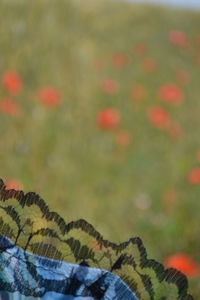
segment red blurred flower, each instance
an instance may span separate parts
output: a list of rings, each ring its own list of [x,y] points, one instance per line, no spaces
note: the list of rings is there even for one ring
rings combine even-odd
[[[184,32],[175,30],[171,30],[169,33],[168,37],[170,42],[174,45],[178,46],[183,47],[188,45],[188,40],[187,36]]]
[[[148,49],[146,45],[143,43],[138,43],[134,45],[133,46],[133,51],[135,55],[141,56],[147,53]]]
[[[107,108],[99,112],[97,116],[97,123],[101,129],[110,130],[112,130],[118,127],[119,123],[120,125],[121,117],[119,111],[115,109],[111,108]]]
[[[181,136],[183,132],[181,125],[177,122],[171,122],[170,126],[169,127],[169,132],[172,138],[176,139],[180,137],[181,137]]]
[[[177,70],[176,73],[176,80],[177,80],[179,84],[185,85],[189,83],[190,79],[189,73],[187,71],[183,70]]]
[[[171,83],[161,86],[158,92],[158,97],[163,101],[177,105],[178,105],[182,102],[184,98],[184,94],[182,90],[175,84]]]
[[[159,129],[165,129],[169,128],[170,124],[171,124],[171,120],[170,116],[166,110],[160,107],[153,107],[148,111],[148,115],[149,119],[153,125]]]
[[[101,83],[101,87],[104,92],[113,95],[111,94],[115,94],[117,93],[119,89],[119,85],[117,81],[115,80],[111,80],[113,79],[105,78],[107,79],[103,79]]]
[[[45,105],[51,107],[56,107],[61,101],[61,96],[59,90],[51,86],[47,86],[39,90],[39,100]]]
[[[114,55],[113,53],[111,60],[112,58],[112,61],[113,65],[114,65],[118,68],[122,68],[128,64],[128,56],[126,54],[122,53],[115,53]]]
[[[140,83],[136,83],[132,86],[131,93],[131,98],[134,100],[139,101],[143,100],[146,96],[147,92],[145,87],[141,84]]]
[[[130,132],[126,130],[121,130],[117,133],[116,138],[116,142],[119,146],[126,147],[130,145],[132,137],[131,136]]]
[[[96,252],[97,252],[101,251],[106,250],[104,246],[99,242],[98,244],[98,241],[91,241],[89,244],[90,247]]]
[[[165,263],[166,267],[170,268],[174,268],[180,271],[189,277],[194,277],[199,275],[200,273],[200,265],[195,262],[190,256],[184,253],[179,253],[169,256],[165,259]]]
[[[8,115],[12,116],[16,116],[19,115],[20,111],[20,107],[18,103],[8,98],[4,98],[6,99],[1,99],[0,102],[0,112],[1,112]]]
[[[196,185],[194,184],[200,184],[200,168],[196,168],[192,169],[189,173],[188,178],[189,183]]]
[[[6,189],[7,189],[22,190],[23,188],[23,187],[20,181],[19,181],[15,179],[11,179],[7,181],[6,180],[5,186],[6,184]]]
[[[4,86],[10,94],[15,96],[19,94],[21,92],[23,85],[22,81],[19,75],[14,71],[8,71],[3,74],[3,84]]]
[[[145,72],[147,72],[151,73],[155,71],[157,67],[157,65],[155,61],[156,60],[150,59],[145,59],[142,63],[142,68],[143,68]]]

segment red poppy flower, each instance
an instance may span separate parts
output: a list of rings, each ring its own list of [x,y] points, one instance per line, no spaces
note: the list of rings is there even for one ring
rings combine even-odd
[[[19,181],[15,179],[11,179],[7,181],[6,180],[5,186],[6,184],[6,189],[7,189],[22,190],[23,188],[23,187],[20,181]]]
[[[188,178],[189,183],[194,184],[192,185],[200,184],[200,168],[196,168],[192,169],[189,173]]]
[[[169,33],[168,38],[169,36],[169,41],[174,45],[178,46],[183,47],[188,45],[188,40],[187,36],[184,32],[175,30],[171,30]]]
[[[166,110],[160,107],[153,107],[148,111],[148,115],[149,119],[154,126],[159,129],[165,129],[169,128],[170,124],[171,124],[171,120],[170,116]]]
[[[142,68],[143,68],[145,72],[147,72],[151,73],[155,71],[157,67],[157,65],[155,61],[156,60],[150,59],[145,59],[142,63]]]
[[[99,241],[91,241],[89,245],[95,252],[99,252],[105,250],[105,247],[100,243],[97,242]]]
[[[112,61],[113,65],[117,67],[117,68],[121,68],[125,67],[128,63],[128,56],[123,53],[115,53],[114,55],[113,53],[111,60],[112,58]]]
[[[182,90],[175,84],[171,83],[170,83],[162,86],[161,86],[158,92],[158,97],[163,101],[174,104],[175,105],[180,105],[184,98],[184,94]]]
[[[174,268],[180,271],[189,277],[194,277],[199,275],[200,273],[200,265],[199,265],[188,255],[184,253],[179,253],[169,256],[165,259],[165,263],[166,267],[170,268]]]
[[[131,135],[129,131],[125,130],[121,130],[117,133],[116,138],[116,142],[119,146],[126,147],[130,145],[131,141]]]
[[[18,103],[8,98],[4,98],[6,99],[1,99],[0,102],[0,112],[1,112],[8,115],[12,116],[16,116],[19,115],[20,111],[20,107]]]
[[[135,83],[132,87],[131,92],[131,98],[136,101],[141,101],[145,98],[147,93],[146,89],[143,85],[139,83]]]
[[[3,78],[3,84],[4,86],[10,94],[15,96],[19,94],[21,92],[23,85],[22,81],[19,75],[14,71],[8,71],[4,73]]]
[[[187,71],[183,70],[177,70],[175,76],[176,74],[176,80],[177,80],[179,84],[183,85],[187,85],[189,83],[190,79],[189,73]]]
[[[138,56],[142,56],[146,54],[148,50],[147,46],[143,43],[138,43],[134,45],[133,46],[133,50],[134,54]]]
[[[101,87],[104,92],[111,95],[114,94],[116,94],[117,93],[119,89],[119,85],[117,81],[115,80],[111,80],[113,79],[105,78],[107,79],[103,79],[101,83]]]
[[[56,107],[61,101],[61,97],[60,93],[56,88],[49,86],[48,86],[39,90],[39,100],[45,105],[51,107]]]
[[[98,113],[97,118],[97,123],[101,129],[110,130],[112,130],[118,127],[119,123],[120,125],[121,117],[119,111],[115,109],[111,108],[107,108]]]

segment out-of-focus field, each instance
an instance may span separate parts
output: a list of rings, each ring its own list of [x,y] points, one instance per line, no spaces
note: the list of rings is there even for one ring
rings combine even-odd
[[[52,209],[57,211],[67,220],[84,218],[93,224],[105,237],[117,242],[126,240],[131,236],[141,236],[148,250],[149,256],[164,262],[166,257],[179,252],[184,253],[192,257],[196,264],[200,263],[200,82],[200,13],[157,8],[153,7],[98,0],[92,1],[24,1],[5,0],[0,2],[0,155],[1,177],[10,184],[21,185],[25,191],[33,190],[40,194],[49,204]],[[193,294],[200,295],[199,275],[190,278]]]

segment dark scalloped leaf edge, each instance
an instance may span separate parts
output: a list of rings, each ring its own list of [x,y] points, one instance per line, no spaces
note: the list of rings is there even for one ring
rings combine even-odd
[[[23,191],[17,191],[13,189],[7,189],[2,179],[0,179],[0,194],[1,198],[0,201],[5,201],[10,198],[14,197],[19,203],[22,207],[26,206],[30,206],[35,204],[39,207],[45,218],[49,221],[54,221],[59,226],[60,230],[63,235],[75,228],[80,228],[87,233],[93,237],[105,247],[109,247],[118,252],[119,252],[127,248],[130,243],[137,245],[141,254],[141,267],[147,267],[151,268],[156,272],[157,278],[161,281],[165,280],[166,282],[175,284],[178,288],[179,292],[179,300],[193,300],[192,296],[188,294],[188,282],[187,278],[184,274],[177,270],[172,268],[165,269],[163,265],[155,260],[147,258],[147,253],[142,241],[139,237],[134,237],[129,239],[129,240],[119,244],[114,243],[104,239],[102,235],[89,223],[85,220],[81,219],[67,223],[65,221],[59,214],[53,211],[50,211],[48,206],[44,200],[37,194],[33,192],[29,192],[25,194]]]

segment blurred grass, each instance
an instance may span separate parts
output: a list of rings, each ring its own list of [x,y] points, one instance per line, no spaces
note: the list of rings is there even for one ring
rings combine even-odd
[[[126,240],[131,236],[141,236],[149,250],[150,256],[161,260],[168,255],[179,251],[191,254],[198,262],[200,246],[199,204],[200,186],[193,186],[187,181],[188,172],[194,167],[199,166],[195,156],[200,146],[199,134],[200,120],[199,83],[200,69],[196,64],[199,48],[196,42],[200,24],[200,14],[196,12],[188,12],[141,5],[135,5],[113,1],[80,1],[41,1],[5,0],[0,2],[0,70],[1,74],[8,70],[15,70],[23,77],[24,87],[23,91],[15,100],[21,104],[23,112],[20,117],[13,118],[3,114],[0,115],[0,157],[1,175],[3,179],[16,178],[21,181],[26,191],[33,190],[39,193],[50,205],[53,210],[57,210],[67,220],[85,218],[108,238],[117,242]],[[154,128],[147,119],[147,111],[150,106],[160,105],[160,101],[156,98],[156,92],[159,87],[167,82],[173,82],[175,72],[180,69],[187,70],[191,78],[190,84],[183,87],[186,96],[183,104],[178,107],[166,106],[173,118],[182,125],[184,133],[180,139],[173,139],[165,133]],[[121,111],[122,121],[120,127],[130,132],[132,136],[132,144],[126,148],[121,147],[115,143],[116,132],[105,132],[99,129],[96,123],[96,114],[105,107],[113,107]],[[48,84],[57,87],[62,95],[62,103],[53,109],[44,106],[38,101],[37,90]],[[131,47],[139,42],[148,46],[148,56],[157,62],[157,69],[154,74],[145,73],[141,66],[144,57],[135,56]],[[169,44],[168,35],[169,30],[182,30],[189,36],[190,44],[185,48],[179,48]],[[130,97],[130,88],[136,82],[142,83],[148,92],[144,101],[137,106]],[[120,81],[120,92],[115,95],[108,95],[102,92],[99,83],[104,78],[110,78]],[[129,64],[123,69],[115,69],[110,60],[112,53],[124,52],[129,58]],[[166,190],[175,190],[178,196],[177,201],[169,206],[164,200]],[[200,287],[196,279],[192,279],[192,287],[198,296]],[[103,61],[103,67],[97,71],[93,65],[97,59]],[[1,84],[0,97],[7,98],[7,93]]]

